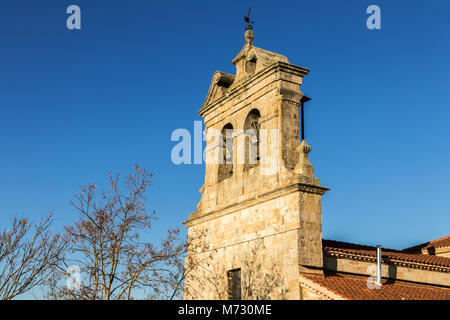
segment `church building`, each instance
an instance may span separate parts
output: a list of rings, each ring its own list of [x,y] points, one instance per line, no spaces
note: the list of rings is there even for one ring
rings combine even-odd
[[[215,71],[205,102],[198,113],[204,118],[207,154],[207,159],[204,185],[199,189],[202,195],[196,209],[184,223],[188,229],[189,237],[203,242],[202,248],[191,249],[186,259],[186,275],[184,299],[337,299],[342,300],[365,299],[450,299],[450,236],[403,250],[395,250],[322,239],[321,200],[330,189],[322,184],[307,156],[312,150],[301,133],[303,106],[309,99],[301,90],[303,79],[308,76],[309,69],[289,63],[287,57],[253,46],[254,33],[249,26],[244,34],[245,44],[232,62],[236,67],[236,74]]]

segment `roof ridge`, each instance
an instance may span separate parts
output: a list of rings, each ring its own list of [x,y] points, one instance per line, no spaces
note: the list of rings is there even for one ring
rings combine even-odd
[[[420,253],[411,253],[400,250],[384,249],[382,252],[382,256],[383,260],[389,261],[394,264],[402,264],[407,263],[417,268],[431,269],[442,272],[450,272],[450,258],[441,256],[428,255]],[[365,257],[371,260],[376,259],[376,248],[371,246],[367,246],[332,240],[322,240],[324,254],[335,256],[336,255],[345,257],[351,259],[361,259],[358,257]]]
[[[326,242],[342,244],[348,244],[354,246],[365,248],[370,248],[376,250],[376,246],[367,245],[354,243],[336,240],[324,239],[322,239],[323,243],[324,241]],[[392,252],[396,252],[400,253],[404,251],[397,249],[386,248],[382,247],[382,250],[385,251]]]
[[[443,236],[443,237],[432,240],[429,242],[434,242],[442,240],[449,238],[450,238],[450,235],[446,235],[448,236]]]
[[[431,248],[438,248],[450,246],[450,243],[444,243],[444,245],[439,245],[438,243],[443,241],[448,240],[450,241],[450,235],[448,235],[436,239],[413,246],[403,249],[402,251],[406,252],[411,251],[418,251],[422,249]]]

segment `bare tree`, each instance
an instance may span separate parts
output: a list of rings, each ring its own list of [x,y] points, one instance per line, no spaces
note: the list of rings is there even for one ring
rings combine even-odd
[[[206,282],[199,280],[199,274],[204,275],[205,271],[210,269],[216,250],[210,250],[210,246],[207,240],[208,230],[209,229],[203,228],[201,229],[191,229],[186,246],[186,251],[185,262],[180,270],[179,277],[179,292],[178,296],[181,297],[191,299],[195,297],[200,296],[205,288]]]
[[[239,256],[234,256],[232,265],[241,268],[241,299],[246,300],[259,300],[284,299],[286,293],[283,289],[284,280],[281,274],[281,267],[275,258],[270,261],[264,261],[264,250],[262,241],[257,240],[242,252]],[[188,296],[189,299],[203,299],[205,296],[205,292],[213,293],[213,299],[224,300],[230,299],[231,294],[230,289],[230,280],[224,264],[223,257],[219,256],[217,250],[213,249],[206,252],[209,254],[202,253],[203,259],[197,258],[198,262],[195,271],[187,277],[186,283]]]
[[[180,297],[185,273],[183,259],[190,244],[181,237],[178,229],[169,230],[165,239],[158,246],[141,239],[150,232],[156,213],[148,214],[145,203],[145,194],[151,182],[152,175],[136,165],[134,172],[128,176],[122,185],[119,180],[120,174],[109,175],[110,189],[97,194],[96,186],[92,184],[82,187],[71,203],[81,215],[75,225],[65,228],[72,239],[70,250],[72,257],[63,261],[59,269],[59,278],[56,278],[49,291],[49,297],[59,299],[125,299],[148,298],[167,299]],[[70,265],[78,265],[81,272],[81,279],[78,287],[70,288],[56,279],[64,280],[69,275],[66,268]]]
[[[52,233],[50,229],[52,222],[51,214],[47,217],[42,219],[37,225],[33,225],[27,218],[13,218],[11,228],[0,233],[0,298],[8,300],[27,292],[39,286],[46,284],[51,274],[53,269],[58,263],[64,254],[67,242],[67,237],[58,233]]]
[[[268,268],[264,269],[263,266],[264,261],[259,261],[258,258],[264,250],[262,241],[258,241],[250,248],[250,252],[242,262],[244,272],[242,279],[242,298],[245,300],[270,300],[274,295],[278,298],[285,298],[285,292],[282,291],[283,279],[281,274],[279,265],[274,258]]]

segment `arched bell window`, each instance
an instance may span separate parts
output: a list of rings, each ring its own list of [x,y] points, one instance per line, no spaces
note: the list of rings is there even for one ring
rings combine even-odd
[[[221,146],[222,150],[221,160],[219,166],[218,178],[219,182],[228,178],[233,175],[233,126],[229,123],[225,125],[221,131],[221,136],[222,142]]]
[[[256,109],[252,109],[249,113],[246,118],[244,125],[245,139],[245,170],[247,170],[258,165],[260,160],[260,120],[261,116],[259,111]]]
[[[251,75],[252,75],[255,73],[256,69],[256,63],[257,59],[255,54],[254,53],[247,57],[245,64],[245,68],[246,74]]]

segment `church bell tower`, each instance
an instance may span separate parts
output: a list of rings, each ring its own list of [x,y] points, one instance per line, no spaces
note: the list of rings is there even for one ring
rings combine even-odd
[[[198,114],[204,117],[207,157],[204,185],[200,189],[202,196],[195,210],[184,223],[191,237],[202,233],[208,246],[207,250],[187,253],[191,257],[197,255],[197,261],[205,261],[204,265],[192,272],[186,280],[185,299],[299,299],[300,294],[298,277],[300,272],[321,273],[323,266],[321,215],[321,197],[327,190],[314,175],[313,167],[307,157],[312,148],[299,137],[299,107],[306,98],[300,89],[304,78],[308,73],[309,69],[291,64],[286,57],[254,46],[254,32],[247,27],[244,46],[232,62],[236,67],[236,74],[229,74],[219,71],[214,73],[206,99]]]

